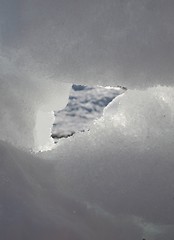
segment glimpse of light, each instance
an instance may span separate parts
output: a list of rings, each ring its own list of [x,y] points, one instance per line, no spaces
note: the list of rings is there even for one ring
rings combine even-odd
[[[126,116],[122,113],[119,114],[111,117],[112,118],[114,127],[118,127],[118,125],[123,126],[121,127],[126,127],[127,125],[127,120]]]
[[[47,151],[53,149],[54,145],[54,142],[52,138],[51,137],[51,128],[54,121],[54,113],[52,112],[48,112],[40,110],[39,110],[36,116],[35,134],[35,149],[33,149],[37,152],[42,151],[40,152]]]

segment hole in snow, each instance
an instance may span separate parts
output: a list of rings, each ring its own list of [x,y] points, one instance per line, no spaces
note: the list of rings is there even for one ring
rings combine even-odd
[[[38,111],[36,116],[35,135],[35,151],[37,152],[41,151],[41,152],[50,150],[54,148],[58,140],[62,138],[66,138],[71,136],[78,132],[83,132],[89,130],[90,125],[93,121],[101,116],[105,107],[116,97],[125,91],[127,88],[119,86],[115,87],[107,87],[95,86],[91,87],[87,86],[73,84],[70,92],[69,99],[68,103],[64,109],[57,111],[50,111],[49,112],[47,108],[43,108]],[[60,106],[58,101],[57,106]],[[56,104],[54,102],[54,107]],[[60,107],[57,108],[60,109]]]
[[[81,132],[89,130],[90,125],[93,121],[101,116],[105,107],[117,96],[125,91],[127,88],[119,86],[117,87],[104,87],[98,86],[92,87],[73,84],[70,92],[69,101],[66,107],[62,110],[58,111],[54,111],[55,119],[52,130],[52,137],[55,143],[61,138],[65,138],[69,137],[73,135],[77,132],[81,131]]]

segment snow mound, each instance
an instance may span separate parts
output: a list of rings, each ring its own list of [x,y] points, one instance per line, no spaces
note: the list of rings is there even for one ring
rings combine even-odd
[[[139,239],[146,238],[151,240],[158,239],[164,240],[173,239],[174,235],[173,229],[174,221],[173,213],[174,209],[173,198],[173,176],[174,166],[173,155],[174,157],[173,145],[174,139],[173,135],[174,129],[174,110],[173,106],[174,96],[173,88],[161,87],[151,88],[145,91],[136,90],[128,91],[122,96],[120,96],[110,103],[106,109],[103,117],[96,122],[89,132],[84,133],[80,133],[67,140],[61,140],[57,147],[53,152],[55,160],[55,168],[57,172],[57,181],[62,184],[62,192],[66,189],[71,195],[88,203],[107,215],[110,221],[114,215],[114,233],[118,240],[123,239],[122,234],[126,231],[126,237],[134,238],[134,234]],[[123,221],[129,221],[130,225],[124,225]],[[116,228],[121,224],[119,230]],[[135,229],[132,224],[136,225]],[[110,238],[113,239],[114,235]]]
[[[123,240],[127,238],[135,239],[162,240],[173,240],[174,234],[174,218],[173,214],[174,208],[173,200],[174,164],[173,158],[174,154],[173,145],[174,139],[173,132],[174,120],[173,116],[174,112],[173,104],[174,98],[173,88],[165,87],[156,87],[144,91],[132,90],[117,98],[107,106],[103,116],[96,122],[89,132],[76,134],[71,138],[59,141],[56,149],[49,152],[34,154],[27,153],[2,142],[0,143],[1,161],[0,175],[1,179],[0,189],[3,196],[0,200],[1,208],[1,221],[0,234],[2,239],[14,240],[21,239],[66,239],[103,240],[107,239],[112,240],[116,236],[118,240]]]

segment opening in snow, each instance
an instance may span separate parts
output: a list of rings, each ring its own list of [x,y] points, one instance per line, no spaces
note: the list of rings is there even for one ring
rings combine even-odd
[[[78,132],[86,131],[90,129],[90,124],[96,119],[102,116],[103,110],[113,99],[125,91],[127,88],[119,86],[116,87],[88,86],[73,84],[69,95],[69,99],[67,104],[65,108],[60,111],[59,102],[57,104],[57,108],[58,110],[54,109],[54,111],[48,111],[48,109],[40,109],[37,113],[36,117],[35,134],[35,142],[37,147],[34,149],[36,152],[41,151],[46,151],[50,150],[54,148],[59,139],[69,137],[73,135]],[[56,106],[55,102],[53,106]]]
[[[103,110],[115,97],[124,92],[127,88],[118,86],[116,87],[112,87],[92,86],[94,87],[73,84],[70,92],[69,101],[66,107],[62,110],[58,111],[54,111],[55,119],[52,130],[52,137],[55,143],[61,138],[65,138],[69,137],[73,135],[77,132],[81,132],[86,131],[90,129],[90,124],[97,118],[101,117]]]

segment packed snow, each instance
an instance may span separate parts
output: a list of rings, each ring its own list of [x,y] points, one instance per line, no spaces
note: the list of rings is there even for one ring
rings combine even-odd
[[[174,113],[173,103],[174,99],[174,93],[173,88],[165,87],[156,87],[145,90],[129,90],[112,101],[104,111],[103,116],[96,121],[89,131],[75,134],[72,138],[60,140],[55,150],[34,154],[28,153],[11,146],[7,143],[1,142],[1,195],[1,224],[0,233],[3,239],[58,239],[115,239],[123,240],[129,238],[135,239],[162,240],[173,240],[174,232],[174,219],[173,215],[174,207],[173,200],[174,164],[173,157],[174,153],[173,148],[174,137],[173,132],[174,121],[173,117]]]
[[[174,235],[174,87],[174,70],[173,66],[174,52],[174,2],[170,0],[90,0],[86,1],[72,0],[0,0],[0,107],[1,111],[0,126],[0,239],[5,240],[110,240],[143,240],[174,240]],[[42,147],[46,150],[50,149],[49,135],[52,111],[63,109],[67,104],[72,83],[82,84],[94,86],[98,85],[115,87],[119,85],[128,87],[127,91],[114,99],[104,110],[102,115],[91,124],[89,131],[79,132],[70,138],[60,139],[53,149],[44,152]],[[46,129],[46,135],[42,130]]]

